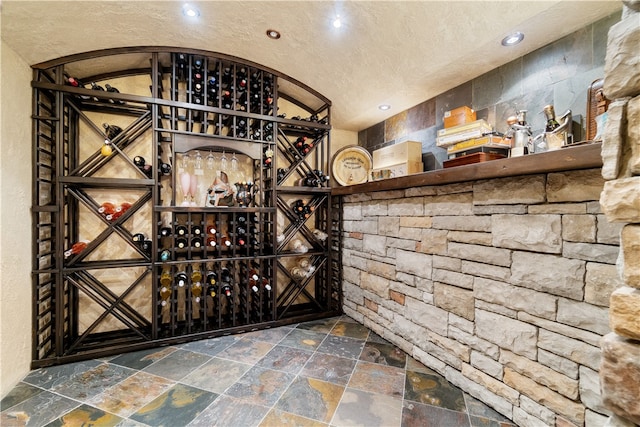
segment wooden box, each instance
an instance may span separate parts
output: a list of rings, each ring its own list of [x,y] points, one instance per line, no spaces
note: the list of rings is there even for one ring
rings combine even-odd
[[[415,141],[405,141],[373,151],[373,169],[389,168],[391,166],[406,163],[417,163],[422,161],[422,143]]]
[[[467,106],[463,106],[449,111],[445,111],[443,120],[444,122],[444,128],[448,128],[476,121],[476,111]]]
[[[503,154],[493,153],[488,153],[480,152],[476,153],[467,155],[449,160],[443,162],[443,167],[446,168],[465,165],[499,159],[507,157]]]
[[[381,168],[376,168],[372,169],[370,176],[370,180],[377,180],[387,178],[391,178],[403,176],[412,174],[416,173],[420,173],[424,171],[423,162],[405,162],[392,165]]]

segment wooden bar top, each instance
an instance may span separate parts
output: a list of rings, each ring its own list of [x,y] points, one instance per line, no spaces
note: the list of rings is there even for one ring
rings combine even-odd
[[[436,170],[394,178],[385,179],[361,184],[332,188],[331,195],[345,195],[410,188],[415,187],[448,184],[467,181],[554,172],[584,169],[597,168],[602,166],[601,150],[601,142],[588,143],[558,150],[512,158],[508,158]]]

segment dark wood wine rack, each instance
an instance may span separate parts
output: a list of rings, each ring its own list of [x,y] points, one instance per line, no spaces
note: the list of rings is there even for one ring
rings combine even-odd
[[[33,368],[337,315],[341,312],[340,207],[323,176],[328,170],[330,147],[330,101],[304,84],[267,67],[227,55],[192,49],[144,47],[103,50],[74,55],[33,66],[33,268]],[[111,91],[92,89],[92,84],[119,88]],[[306,207],[304,216],[291,207],[297,203]],[[72,77],[83,82],[74,86]],[[299,185],[314,182],[314,187]]]

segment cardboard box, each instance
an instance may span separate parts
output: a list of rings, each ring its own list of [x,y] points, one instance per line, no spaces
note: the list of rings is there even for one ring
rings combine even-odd
[[[415,141],[406,141],[373,151],[373,163],[372,168],[375,169],[389,168],[391,166],[403,163],[421,163],[422,157],[422,143]]]
[[[449,128],[460,125],[476,121],[476,111],[467,106],[463,106],[449,111],[445,111],[443,120],[444,124],[444,128]]]

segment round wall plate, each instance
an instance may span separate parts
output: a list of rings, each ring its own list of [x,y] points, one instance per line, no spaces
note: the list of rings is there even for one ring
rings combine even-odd
[[[344,186],[365,183],[368,181],[369,173],[372,167],[372,158],[370,153],[363,147],[356,145],[351,145],[342,148],[337,151],[333,157],[331,169],[333,176],[337,183]]]

